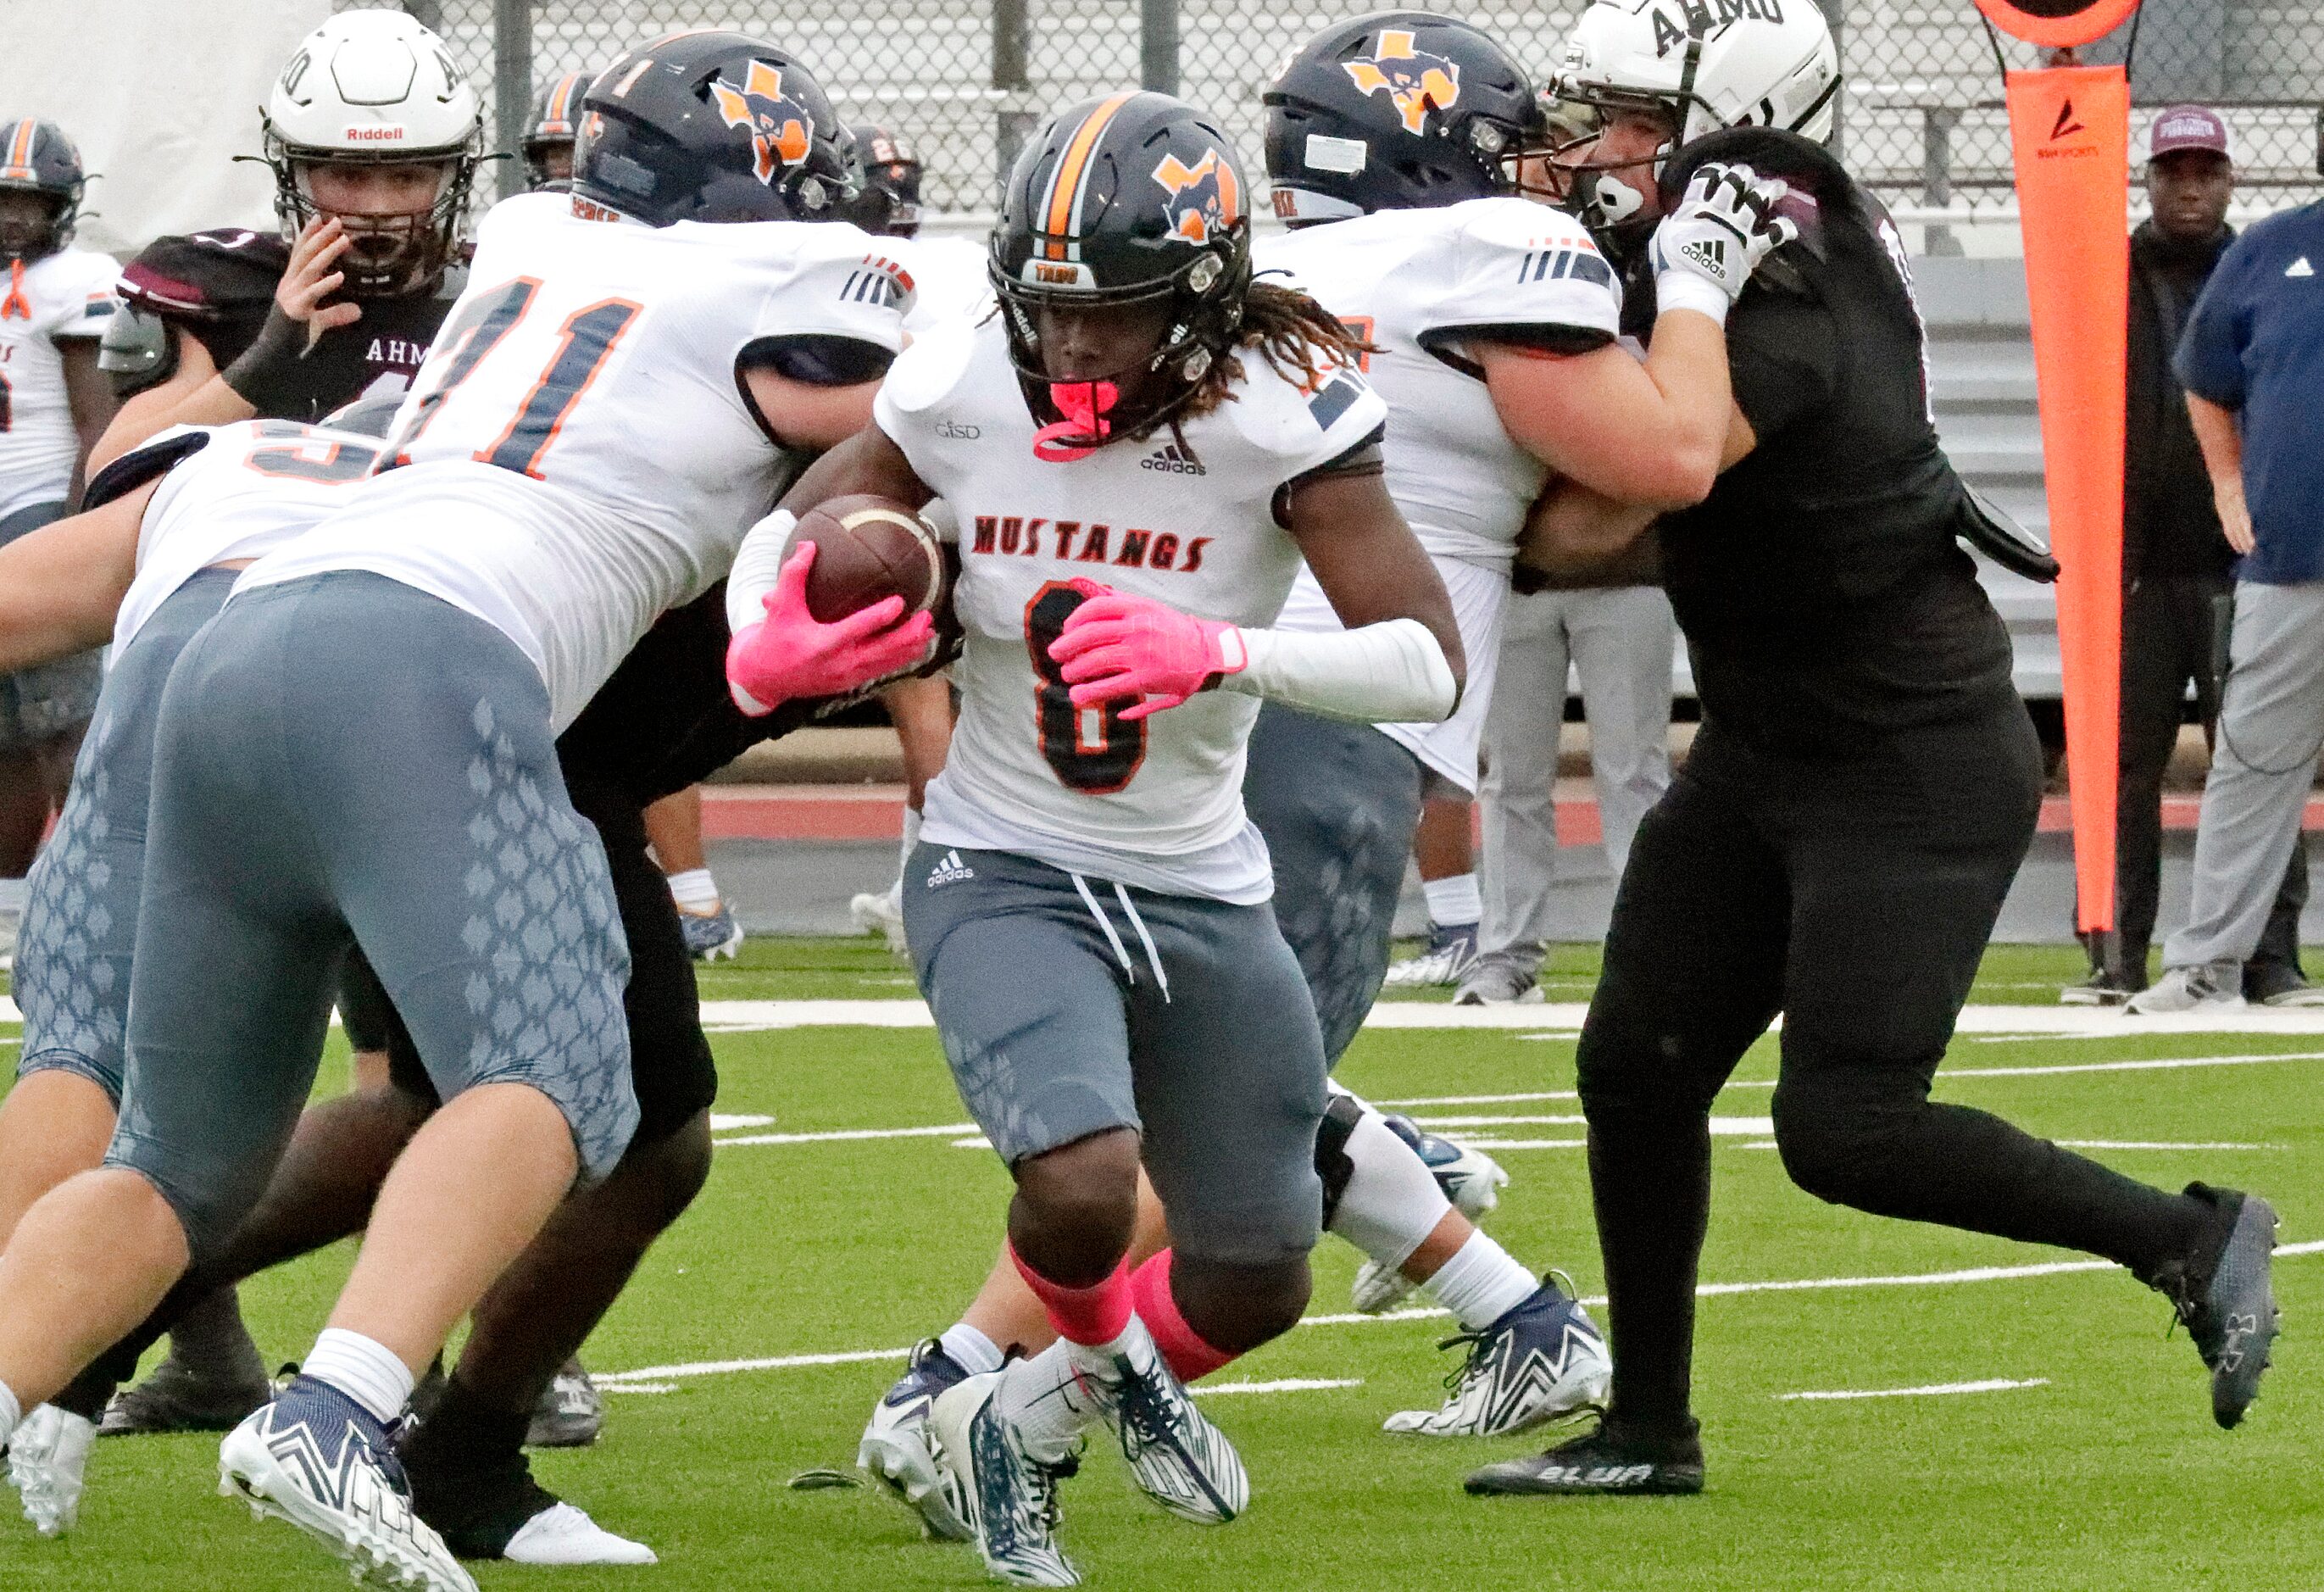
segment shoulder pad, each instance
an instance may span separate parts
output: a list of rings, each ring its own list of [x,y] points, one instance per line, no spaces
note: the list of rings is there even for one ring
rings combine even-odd
[[[174,346],[169,328],[160,316],[132,302],[115,309],[102,335],[97,360],[99,368],[113,377],[117,389],[124,395],[168,378],[173,365]]]
[[[1588,229],[1574,217],[1560,209],[1512,195],[1475,199],[1448,208],[1441,213],[1459,234],[1481,243],[1519,249],[1529,249],[1580,244],[1596,249]]]
[[[957,388],[976,353],[981,327],[973,323],[953,322],[938,326],[915,339],[892,363],[881,389],[882,397],[893,408],[904,413],[917,413],[933,407]]]
[[[121,296],[164,316],[216,317],[237,308],[271,301],[289,258],[288,246],[276,236],[237,227],[156,239],[126,267],[122,276]]]
[[[161,477],[181,461],[206,448],[213,434],[212,427],[173,427],[111,461],[87,483],[78,510],[83,513],[104,505]]]

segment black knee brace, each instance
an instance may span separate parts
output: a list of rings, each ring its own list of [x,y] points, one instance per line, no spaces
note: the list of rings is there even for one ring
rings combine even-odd
[[[1314,1153],[1314,1165],[1323,1185],[1323,1226],[1328,1230],[1356,1169],[1347,1151],[1349,1140],[1361,1119],[1364,1108],[1353,1097],[1334,1090],[1328,1095],[1326,1107],[1319,1124]]]

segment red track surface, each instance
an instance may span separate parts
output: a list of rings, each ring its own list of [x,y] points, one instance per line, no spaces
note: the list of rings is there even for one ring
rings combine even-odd
[[[899,838],[905,791],[901,785],[711,785],[705,789],[705,834],[710,839],[743,838],[779,840],[857,841],[895,840]],[[1599,812],[1594,800],[1580,797],[1557,801],[1560,840],[1568,845],[1591,845],[1600,838]],[[2167,829],[2191,830],[2195,826],[2200,801],[2192,794],[2165,797],[2163,819]],[[2043,832],[2065,833],[2071,828],[2065,799],[2057,796],[2044,801],[2040,826]],[[2303,827],[2324,831],[2324,800],[2310,799]]]

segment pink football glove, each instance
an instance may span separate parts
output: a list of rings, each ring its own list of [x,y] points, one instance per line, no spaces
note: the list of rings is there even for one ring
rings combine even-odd
[[[813,542],[804,542],[783,563],[774,589],[762,599],[767,619],[747,626],[732,638],[725,658],[730,693],[745,714],[760,717],[788,699],[844,694],[919,662],[927,653],[934,633],[934,617],[923,611],[897,625],[904,601],[895,596],[827,625],[813,619],[804,592],[816,550]]]
[[[1131,721],[1181,704],[1218,677],[1240,671],[1249,661],[1240,634],[1233,625],[1192,616],[1157,600],[1097,588],[1100,593],[1081,605],[1065,621],[1048,655],[1061,665],[1074,707],[1084,708],[1130,698],[1141,699],[1120,715]]]

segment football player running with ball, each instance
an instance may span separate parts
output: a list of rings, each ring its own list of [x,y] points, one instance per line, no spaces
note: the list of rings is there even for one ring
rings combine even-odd
[[[1928,408],[1922,336],[1896,227],[1825,150],[1839,83],[1837,52],[1819,9],[1794,4],[1670,39],[1662,8],[1599,3],[1577,24],[1559,86],[1584,134],[1559,153],[1573,202],[1630,261],[1671,197],[1722,159],[1784,179],[1803,235],[1757,273],[1728,324],[1735,404],[1718,484],[1702,504],[1660,520],[1661,569],[1693,664],[1705,721],[1684,768],[1641,826],[1619,888],[1577,1061],[1615,1350],[1612,1402],[1601,1428],[1536,1458],[1491,1466],[1469,1479],[1477,1493],[1692,1493],[1703,1486],[1702,1452],[1689,1402],[1693,1311],[1711,1186],[1710,1106],[1746,1050],[1782,1014],[1780,1073],[1772,1101],[1775,1143],[1794,1182],[1836,1205],[2102,1254],[2169,1296],[2209,1367],[2214,1418],[2233,1427],[2255,1394],[2277,1325],[2269,1273],[2275,1216],[2264,1199],[2198,1183],[2175,1195],[2142,1184],[1978,1110],[1930,1100],[1931,1087],[2039,810],[2043,766],[2032,725],[2012,686],[2009,640],[1956,539],[1999,541],[1941,450]],[[1627,555],[1653,518],[1568,485],[1540,518],[1524,555],[1557,567]]]
[[[1646,366],[1615,344],[1621,303],[1614,272],[1577,220],[1517,196],[1503,158],[1531,139],[1537,102],[1524,71],[1497,42],[1469,24],[1428,13],[1384,13],[1328,29],[1299,51],[1268,93],[1267,155],[1277,211],[1294,230],[1254,245],[1258,267],[1285,273],[1371,346],[1360,361],[1389,411],[1383,479],[1449,589],[1470,667],[1460,708],[1443,723],[1363,725],[1272,701],[1261,706],[1251,737],[1243,798],[1273,861],[1275,917],[1301,965],[1333,1063],[1352,1040],[1379,994],[1426,769],[1471,789],[1516,538],[1553,470],[1641,501],[1684,505],[1709,489],[1730,401],[1720,325],[1673,289],[1669,327]],[[1366,1251],[1357,1307],[1381,1310],[1425,1283],[1454,1314],[1467,1356],[1443,1408],[1396,1414],[1388,1430],[1438,1437],[1517,1432],[1602,1400],[1609,1370],[1600,1336],[1570,1292],[1535,1276],[1473,1224],[1499,1172],[1484,1156],[1413,1131],[1334,1087],[1315,1147],[1327,1226]],[[1036,1349],[1049,1341],[1038,1304],[1006,1264],[997,1267],[963,1320],[922,1349],[875,1412],[858,1458],[945,1535],[957,1529],[918,1432],[931,1398],[968,1371],[998,1365],[1005,1346]],[[1342,627],[1315,579],[1301,575],[1276,626],[1327,634]],[[1431,92],[1394,93],[1380,61],[1430,61],[1441,74]],[[1748,245],[1762,254],[1783,236],[1780,227]]]
[[[1151,92],[1118,94],[1061,112],[1032,139],[1010,176],[991,255],[1001,317],[930,334],[897,360],[867,431],[819,460],[785,501],[794,512],[853,492],[921,504],[940,493],[959,518],[962,714],[947,766],[933,783],[903,902],[911,951],[964,1098],[1013,1173],[1010,1254],[1060,1336],[1048,1350],[949,1389],[930,1419],[939,1456],[992,1573],[1023,1586],[1078,1581],[1054,1538],[1057,1492],[1093,1425],[1111,1428],[1141,1489],[1182,1519],[1223,1524],[1246,1508],[1250,1485],[1231,1444],[1192,1404],[1182,1385],[1289,1329],[1305,1304],[1323,1202],[1313,1148],[1324,1105],[1325,1055],[1311,998],[1271,913],[1268,851],[1240,801],[1245,744],[1263,698],[1366,720],[1441,720],[1459,702],[1461,638],[1442,583],[1382,486],[1379,442],[1387,408],[1355,369],[1355,339],[1305,295],[1251,280],[1245,180],[1228,137],[1185,104]],[[828,655],[803,623],[807,549],[785,555],[788,512],[755,529],[729,586],[737,629],[729,679],[761,704],[830,687]],[[1304,556],[1347,627],[1334,635],[1270,630]],[[1168,1211],[1174,1246],[1129,1269],[1141,1160]],[[1153,458],[1200,460],[1202,474],[1149,470]]]

